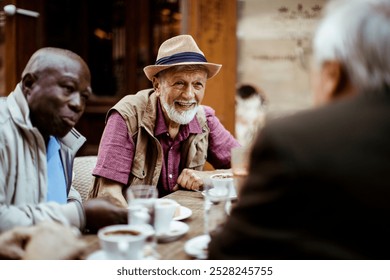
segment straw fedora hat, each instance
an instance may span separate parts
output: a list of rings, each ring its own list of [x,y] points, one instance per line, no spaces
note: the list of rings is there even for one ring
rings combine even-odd
[[[153,65],[146,66],[143,70],[148,79],[152,81],[152,78],[159,72],[168,68],[179,65],[191,65],[198,64],[206,66],[209,71],[208,79],[211,78],[217,74],[222,66],[221,64],[208,63],[202,51],[200,50],[192,36],[188,35],[180,35],[171,38],[162,43],[159,49],[157,57],[156,63]]]

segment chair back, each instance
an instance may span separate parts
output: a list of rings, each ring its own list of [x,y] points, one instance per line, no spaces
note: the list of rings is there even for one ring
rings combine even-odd
[[[96,164],[97,160],[97,156],[78,156],[80,157],[75,157],[74,162],[73,168],[74,176],[72,186],[80,193],[83,203],[87,199],[89,190],[92,186],[94,176],[92,175],[92,171]]]

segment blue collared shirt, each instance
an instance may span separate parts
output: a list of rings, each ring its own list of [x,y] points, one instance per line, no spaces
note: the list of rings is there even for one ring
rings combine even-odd
[[[60,145],[58,141],[55,137],[51,136],[50,137],[47,148],[47,164],[48,184],[47,201],[53,201],[57,202],[61,204],[67,204],[67,197],[66,182],[64,170],[60,156]]]

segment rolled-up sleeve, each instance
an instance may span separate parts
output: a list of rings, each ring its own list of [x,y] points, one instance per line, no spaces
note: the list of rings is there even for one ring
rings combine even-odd
[[[210,130],[209,138],[208,157],[208,161],[214,168],[219,169],[225,169],[230,168],[231,156],[231,149],[235,147],[239,147],[240,145],[238,141],[234,137],[222,124],[219,119],[215,115],[215,111],[211,108],[207,106],[204,106],[206,115],[207,122]]]
[[[135,150],[134,143],[128,132],[126,122],[117,111],[113,111],[107,121],[100,143],[96,166],[93,171],[93,175],[103,177],[124,184],[128,183],[129,176],[132,165]]]

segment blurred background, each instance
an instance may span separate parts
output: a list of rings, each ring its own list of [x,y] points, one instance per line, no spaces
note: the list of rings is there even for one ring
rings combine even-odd
[[[0,0],[0,96],[7,96],[14,88],[28,59],[36,49],[46,46],[67,48],[81,55],[89,65],[92,73],[92,84],[94,95],[88,103],[85,113],[77,126],[78,130],[87,137],[87,142],[79,152],[79,155],[96,155],[104,125],[105,113],[124,95],[135,93],[139,90],[151,87],[143,72],[144,67],[155,62],[159,45],[165,40],[173,36],[186,33],[193,36],[210,62],[224,64],[221,72],[207,83],[206,97],[202,103],[213,107],[222,123],[234,134],[235,124],[235,99],[237,88],[243,84],[250,84],[260,89],[267,97],[267,114],[274,117],[288,114],[311,106],[309,66],[311,53],[311,38],[326,0],[121,0],[14,0],[10,1]]]

